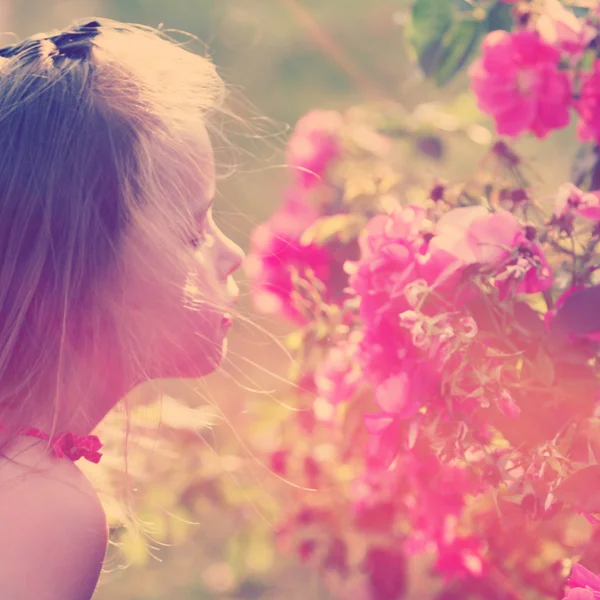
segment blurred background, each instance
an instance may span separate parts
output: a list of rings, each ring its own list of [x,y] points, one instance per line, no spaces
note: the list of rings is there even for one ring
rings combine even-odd
[[[314,600],[329,598],[316,573],[287,558],[273,542],[277,519],[276,493],[280,499],[286,487],[254,454],[275,449],[277,445],[268,428],[286,413],[286,356],[279,343],[289,326],[254,314],[246,292],[241,309],[252,323],[240,321],[233,329],[228,358],[221,372],[201,382],[184,385],[175,381],[136,392],[152,443],[132,445],[128,478],[123,485],[137,518],[123,535],[116,535],[95,600],[263,599]],[[5,45],[33,33],[64,27],[74,19],[98,16],[188,32],[200,39],[189,48],[200,53],[208,52],[231,87],[233,108],[238,108],[245,124],[225,127],[234,149],[224,153],[216,216],[225,231],[245,249],[252,228],[275,211],[287,180],[284,141],[297,119],[312,108],[342,109],[357,103],[385,100],[397,101],[410,110],[423,103],[460,98],[467,84],[461,76],[441,92],[423,80],[408,56],[403,36],[410,0],[52,0],[0,0],[0,21]],[[536,157],[544,171],[544,185],[553,186],[568,179],[568,166],[562,158],[569,134],[554,136],[545,146],[544,157]],[[457,155],[443,159],[452,169],[468,166],[469,158]],[[160,416],[150,410],[157,394],[164,394]],[[101,488],[105,471],[89,471]],[[131,484],[143,470],[145,485]],[[111,466],[109,452],[104,465]]]

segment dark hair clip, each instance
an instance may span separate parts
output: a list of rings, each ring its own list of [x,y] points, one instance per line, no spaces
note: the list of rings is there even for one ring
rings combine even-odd
[[[44,39],[52,42],[57,48],[59,54],[69,58],[88,58],[90,53],[91,47],[89,42],[99,34],[99,29],[102,25],[97,21],[92,21],[70,31],[43,38],[37,36],[28,38],[22,42],[0,48],[0,58],[10,58],[27,52],[39,48]]]
[[[101,24],[97,21],[91,21],[72,30],[47,38],[55,44],[60,54],[70,58],[88,58],[91,50],[90,41],[98,35]]]

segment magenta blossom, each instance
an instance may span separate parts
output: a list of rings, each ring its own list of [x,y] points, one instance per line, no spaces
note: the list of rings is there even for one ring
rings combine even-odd
[[[463,264],[457,256],[443,248],[430,250],[425,237],[431,229],[425,210],[417,206],[409,206],[390,215],[377,215],[368,223],[359,240],[361,259],[349,265],[351,288],[361,300],[360,313],[362,320],[369,327],[376,326],[387,317],[395,318],[400,312],[414,307],[410,297],[416,283],[421,282],[421,288],[439,289],[451,287],[449,282],[456,282]]]
[[[334,406],[351,399],[358,389],[364,378],[363,374],[357,359],[360,337],[357,331],[348,340],[330,349],[324,361],[316,370],[315,379],[317,398],[325,401]]]
[[[576,103],[576,108],[581,118],[578,128],[578,134],[581,140],[586,141],[594,141],[600,144],[600,59],[597,59],[594,64],[593,70],[583,76],[582,81],[579,100]]]
[[[371,413],[364,416],[365,427],[370,435],[366,450],[366,463],[367,469],[373,472],[385,471],[393,462],[401,448],[402,443],[399,433],[399,426],[400,420],[396,416],[383,413]]]
[[[485,571],[484,550],[482,540],[474,536],[456,537],[449,542],[439,545],[438,550],[438,557],[434,567],[447,581],[452,581],[457,578],[468,577],[481,577]]]
[[[524,236],[519,242],[511,258],[505,266],[503,271],[495,275],[495,284],[499,291],[500,299],[504,299],[510,295],[521,294],[534,294],[548,290],[552,285],[553,280],[552,271],[538,243],[527,240]]]
[[[400,423],[405,420],[418,418],[417,413],[422,406],[429,404],[439,397],[440,377],[432,363],[412,360],[403,363],[403,370],[390,376],[375,386],[375,400],[381,411],[376,413],[369,413],[364,416],[365,427],[370,435],[367,451],[369,469],[376,470],[388,468],[395,458],[404,443],[400,434]]]
[[[512,396],[507,390],[503,390],[499,395],[496,402],[499,410],[505,417],[513,419],[519,417],[521,413],[521,409],[515,401]]]
[[[299,120],[287,148],[287,162],[294,170],[299,182],[303,187],[310,188],[319,184],[331,164],[340,154],[340,147],[339,132],[343,123],[342,117],[338,112],[332,111],[315,110],[308,113]]]
[[[501,31],[495,31],[488,34],[484,40],[482,56],[474,62],[470,69],[472,88],[477,98],[480,109],[494,118],[498,133],[514,137],[529,130],[541,139],[551,131],[565,127],[570,121],[571,88],[570,81],[566,73],[559,71],[560,51],[544,41],[538,33],[533,31],[519,31],[512,33]]]
[[[450,546],[459,539],[456,532],[456,524],[464,508],[466,495],[474,495],[480,493],[480,486],[470,475],[467,469],[455,465],[444,463],[424,448],[420,452],[417,444],[413,450],[401,454],[398,458],[398,472],[402,474],[402,479],[411,491],[412,498],[409,502],[410,518],[413,525],[405,547],[408,553],[420,552],[426,549],[436,549],[443,560],[443,549],[450,550]],[[471,575],[480,574],[474,559],[479,553],[472,547],[474,558],[470,560],[468,549],[464,546],[463,566],[471,569]],[[447,564],[448,570],[459,565],[453,561],[455,565]],[[458,574],[455,569],[454,575]]]
[[[412,346],[409,332],[402,328],[398,322],[394,323],[394,319],[389,314],[389,318],[377,326],[368,327],[364,331],[357,358],[363,372],[368,373],[370,381],[378,385],[396,373],[402,370],[405,361]]]
[[[595,221],[600,221],[600,191],[585,192],[581,190],[572,183],[566,183],[560,187],[556,199],[554,211],[554,217],[558,219],[566,217],[571,213],[588,220]]]
[[[500,264],[508,258],[517,240],[522,234],[522,229],[515,217],[509,211],[501,211],[494,213],[480,205],[468,207],[454,208],[443,216],[437,223],[436,231],[437,235],[431,240],[430,248],[442,248],[457,255],[467,264],[477,263],[491,266]]]
[[[276,314],[298,322],[303,322],[304,318],[294,301],[293,292],[294,288],[292,270],[296,269],[301,277],[312,276],[324,282],[328,280],[330,273],[330,254],[328,249],[314,244],[301,244],[301,234],[319,217],[318,211],[308,201],[303,199],[297,190],[293,190],[288,193],[285,204],[270,219],[253,230],[251,238],[251,249],[245,266],[248,277],[252,283],[254,305],[258,311],[269,314]]]
[[[575,564],[572,568],[570,576],[568,580],[569,589],[565,595],[564,600],[600,600],[600,578],[584,567],[579,564]]]
[[[430,243],[430,249],[443,249],[455,255],[466,264],[481,264],[485,271],[493,275],[502,297],[512,293],[536,293],[548,289],[552,283],[552,274],[539,244],[529,239],[522,227],[512,213],[502,210],[492,213],[482,206],[474,206],[452,209],[438,221],[436,235]]]
[[[404,366],[404,370],[391,376],[377,387],[375,393],[375,401],[385,414],[394,416],[401,419],[411,418],[424,405],[439,393],[439,375],[429,362],[419,363],[408,361]]]

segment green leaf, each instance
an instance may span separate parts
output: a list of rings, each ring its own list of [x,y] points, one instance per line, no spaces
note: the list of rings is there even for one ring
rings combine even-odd
[[[426,76],[433,78],[438,85],[443,85],[449,81],[464,67],[469,63],[478,48],[481,38],[488,32],[500,29],[508,30],[511,24],[510,9],[506,4],[499,2],[493,5],[487,13],[481,8],[475,8],[465,0],[416,0],[412,9],[412,17],[408,39],[416,52],[419,65]]]
[[[513,25],[512,12],[512,7],[508,4],[504,2],[498,2],[488,11],[487,18],[486,28],[488,32],[499,30],[510,31]]]
[[[453,2],[434,0],[416,0],[413,5],[409,33],[409,41],[417,53],[420,67],[428,74],[435,63],[433,59],[442,45],[442,39],[451,28],[453,24]]]
[[[483,32],[481,22],[465,20],[454,25],[442,41],[443,45],[438,52],[436,57],[437,63],[435,66],[435,70],[432,74],[433,78],[438,85],[443,85],[449,81],[469,62],[478,46],[479,41]]]

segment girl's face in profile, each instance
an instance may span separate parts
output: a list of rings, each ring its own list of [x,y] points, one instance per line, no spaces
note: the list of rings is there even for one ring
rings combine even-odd
[[[213,151],[208,135],[205,130],[191,143],[195,158],[193,168],[179,174],[177,198],[167,199],[161,208],[148,207],[141,216],[141,223],[133,225],[124,245],[124,279],[122,286],[128,323],[124,323],[126,334],[125,344],[131,344],[130,355],[136,357],[138,374],[143,379],[179,377],[196,378],[213,371],[219,364],[223,355],[225,339],[231,324],[230,312],[237,300],[238,289],[231,275],[242,265],[244,254],[218,227],[213,218],[216,179]],[[158,237],[171,240],[172,252],[166,251],[166,245],[157,243]]]

